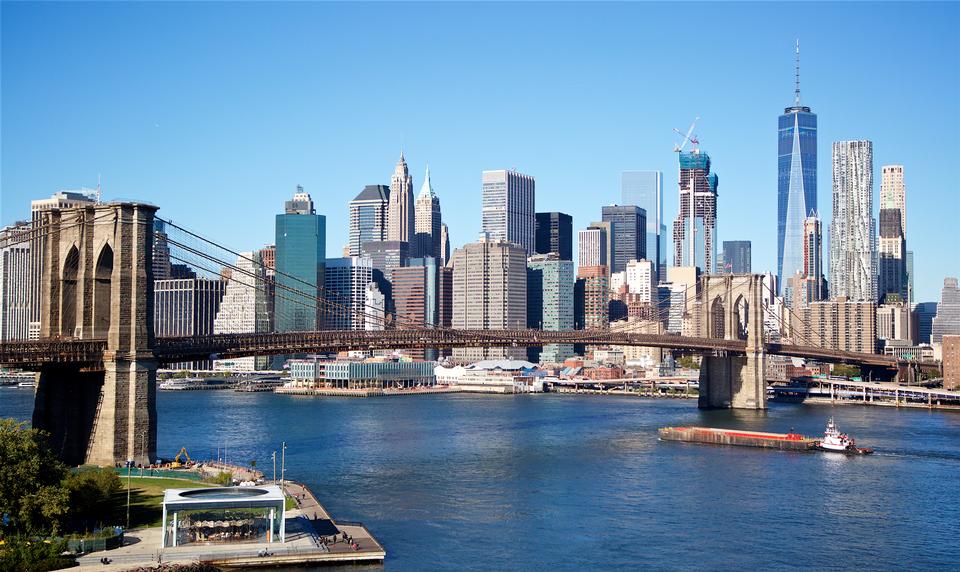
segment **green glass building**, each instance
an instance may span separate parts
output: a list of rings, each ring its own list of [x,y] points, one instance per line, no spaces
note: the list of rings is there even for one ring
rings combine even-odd
[[[325,264],[325,217],[315,213],[311,197],[299,185],[292,201],[286,201],[285,213],[276,215],[276,250],[275,329],[279,332],[323,330],[324,321],[322,312],[315,309],[324,307],[317,302],[323,295]]]

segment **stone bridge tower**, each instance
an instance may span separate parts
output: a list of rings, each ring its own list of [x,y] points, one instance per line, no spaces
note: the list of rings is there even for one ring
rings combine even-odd
[[[699,313],[700,336],[730,340],[746,340],[746,356],[705,355],[701,364],[699,402],[700,408],[766,409],[766,358],[764,340],[763,275],[746,274],[742,275],[710,275],[701,277]]]
[[[156,361],[154,357],[152,252],[155,206],[135,203],[115,203],[44,212],[42,222],[44,230],[41,294],[41,338],[105,339],[106,346],[101,367],[83,370],[77,366],[45,366],[39,373],[32,425],[50,433],[53,446],[63,460],[71,464],[87,463],[108,466],[130,460],[145,464],[156,458]]]

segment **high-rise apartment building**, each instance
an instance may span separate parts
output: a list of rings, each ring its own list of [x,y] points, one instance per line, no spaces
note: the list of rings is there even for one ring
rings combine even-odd
[[[396,241],[413,242],[415,233],[415,219],[413,189],[413,181],[406,164],[402,151],[391,180],[388,207],[388,225],[387,240]]]
[[[502,240],[522,246],[527,256],[535,254],[535,181],[533,177],[509,170],[494,170],[482,172],[483,203],[482,210],[482,231],[488,235],[491,240]]]
[[[901,342],[905,345],[912,346],[915,340],[916,334],[915,322],[913,314],[908,303],[891,296],[886,303],[877,306],[877,339],[889,343],[896,343]]]
[[[851,352],[876,353],[876,307],[872,302],[852,301],[840,297],[826,301],[814,302],[803,308],[796,309],[789,314],[791,328],[794,338],[806,345]]]
[[[240,333],[254,333],[267,331],[269,327],[269,319],[265,291],[262,286],[265,281],[265,271],[258,252],[243,252],[239,254],[235,266],[239,269],[230,273],[225,285],[222,298],[213,323],[213,334]],[[254,357],[243,357],[214,361],[214,369],[233,371],[251,371],[265,368],[268,358]]]
[[[908,256],[906,248],[906,219],[905,190],[902,165],[884,165],[882,171],[880,202],[878,261],[879,267],[878,300],[882,301],[886,295],[898,294],[900,299],[907,300],[910,294],[908,267]]]
[[[427,167],[423,184],[416,200],[415,207],[415,243],[414,254],[418,257],[432,257],[437,260],[441,260],[442,252],[442,226],[440,202],[432,187],[429,168]]]
[[[362,330],[367,328],[366,309],[366,301],[367,285],[373,282],[373,265],[370,259],[356,256],[326,259],[324,272],[325,296],[329,306],[326,312],[325,328],[332,330]]]
[[[613,256],[610,268],[611,273],[625,271],[628,262],[647,258],[647,232],[646,213],[642,208],[632,205],[611,205],[602,207],[602,220],[612,225]]]
[[[577,279],[575,285],[575,311],[574,320],[576,329],[602,329],[609,327],[609,303],[610,299],[609,276],[609,269],[603,265],[577,268]]]
[[[658,275],[665,278],[667,259],[666,234],[666,228],[663,216],[662,172],[658,171],[622,171],[621,176],[621,205],[636,205],[645,211],[646,219],[646,258],[654,261],[657,267]]]
[[[834,142],[833,147],[833,216],[830,231],[830,288],[832,297],[844,297],[852,302],[875,301],[877,293],[875,264],[876,256],[876,224],[873,215],[873,163],[872,142],[864,140]]]
[[[39,339],[40,329],[41,303],[41,279],[43,267],[43,255],[45,240],[42,233],[31,241],[30,250],[31,261],[30,276],[30,319],[28,336],[30,340]],[[83,190],[77,191],[64,190],[53,194],[50,198],[31,201],[32,228],[39,228],[45,211],[56,209],[66,209],[95,204],[98,200],[95,192]]]
[[[218,278],[188,278],[154,280],[154,330],[156,336],[207,336],[214,333],[214,326],[225,291],[226,282]],[[204,361],[180,363],[168,366],[172,369],[210,369],[213,364],[209,359]]]
[[[805,219],[818,210],[817,201],[817,116],[809,107],[801,105],[799,81],[799,41],[796,50],[796,79],[794,104],[784,110],[778,121],[778,252],[777,267],[778,283],[786,287],[789,280],[802,270],[803,256],[803,235]],[[786,292],[784,297],[790,300],[791,296]]]
[[[723,241],[722,245],[723,259],[723,267],[718,269],[721,273],[732,274],[746,274],[751,273],[751,241],[743,240],[735,241]]]
[[[674,266],[680,267],[695,266],[704,273],[709,274],[716,272],[716,228],[718,176],[711,172],[711,162],[708,154],[696,149],[690,152],[679,152],[679,211],[673,225]]]
[[[937,306],[936,316],[932,319],[930,344],[940,344],[944,335],[960,335],[960,288],[958,288],[958,279],[954,277],[949,277],[944,279],[940,302]]]
[[[803,307],[811,302],[823,300],[827,294],[823,276],[822,257],[822,224],[815,212],[804,220],[803,237],[803,263],[801,269],[795,274],[788,278],[788,285],[784,289],[784,300],[791,307]]]
[[[566,331],[574,329],[574,266],[572,260],[565,260],[555,253],[537,254],[527,260],[527,327],[549,331]],[[575,354],[572,344],[552,344],[539,348],[528,348],[528,359],[533,362],[558,363]]]
[[[942,340],[943,388],[946,390],[955,390],[960,388],[960,335],[945,335]]]
[[[20,222],[0,230],[0,341],[27,340],[29,336],[31,302],[30,293],[31,248],[30,231],[32,227],[28,222]]]
[[[463,329],[504,329],[525,327],[527,315],[526,304],[527,271],[526,262],[526,252],[523,247],[514,243],[490,239],[483,235],[478,242],[466,244],[453,253],[453,327]],[[454,350],[453,357],[475,360],[493,358],[523,359],[526,355],[525,348],[463,348]]]
[[[552,253],[557,254],[560,260],[572,260],[572,217],[568,214],[557,212],[540,212],[535,215],[535,249],[537,254],[547,254]]]
[[[388,223],[388,205],[390,193],[389,187],[382,185],[368,185],[349,203],[349,234],[348,255],[353,256],[361,256],[363,243],[370,241],[382,241],[387,240]]]
[[[635,295],[634,300],[639,303],[652,304],[656,303],[657,290],[656,287],[658,280],[657,267],[654,261],[650,260],[642,259],[640,260],[630,261],[627,265],[625,272],[625,283],[630,293]]]
[[[276,215],[275,239],[276,251],[275,257],[276,291],[274,327],[279,332],[322,330],[323,324],[322,306],[319,301],[323,297],[324,273],[326,253],[325,217],[316,214],[311,196],[299,186],[293,200],[285,202],[285,213]]]

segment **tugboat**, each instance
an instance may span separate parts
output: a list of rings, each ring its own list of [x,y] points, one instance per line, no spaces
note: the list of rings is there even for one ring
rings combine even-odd
[[[855,439],[845,434],[840,433],[835,424],[833,418],[830,418],[826,427],[823,439],[818,442],[815,446],[816,449],[829,452],[837,452],[847,454],[868,454],[873,453],[873,449],[856,447]]]

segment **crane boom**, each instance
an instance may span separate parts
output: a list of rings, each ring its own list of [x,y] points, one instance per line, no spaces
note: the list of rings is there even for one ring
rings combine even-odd
[[[700,118],[698,115],[694,120],[685,134],[678,129],[674,128],[673,131],[682,137],[682,141],[674,146],[674,152],[681,152],[688,142],[690,142],[695,146],[699,144],[695,134],[693,134],[693,131],[697,122]]]

